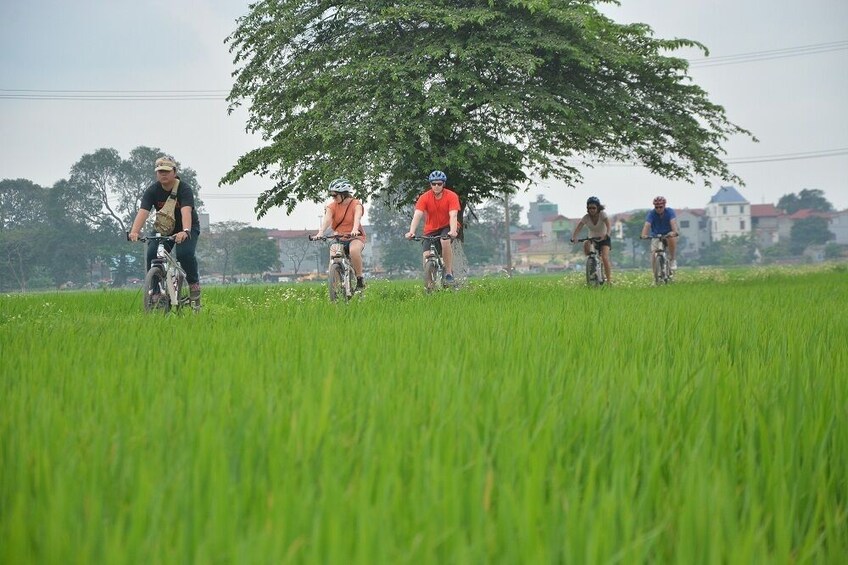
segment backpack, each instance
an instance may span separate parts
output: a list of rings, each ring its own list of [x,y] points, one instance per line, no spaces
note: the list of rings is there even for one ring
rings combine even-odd
[[[169,236],[173,234],[176,225],[175,208],[177,198],[177,194],[180,180],[178,178],[175,185],[165,203],[157,212],[154,224],[154,230],[159,233],[165,236]]]

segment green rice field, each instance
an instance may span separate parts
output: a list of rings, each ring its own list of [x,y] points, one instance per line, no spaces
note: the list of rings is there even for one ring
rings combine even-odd
[[[848,563],[848,269],[833,265],[817,268],[681,271],[674,285],[653,288],[648,271],[618,274],[614,288],[586,289],[579,273],[558,276],[471,279],[460,291],[425,296],[417,281],[371,281],[363,300],[331,305],[319,284],[204,288],[202,312],[163,316],[142,314],[139,290],[0,295],[0,563],[715,563]]]

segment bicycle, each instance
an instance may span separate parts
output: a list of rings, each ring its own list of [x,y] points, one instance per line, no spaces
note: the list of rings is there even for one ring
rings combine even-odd
[[[654,281],[656,285],[669,284],[673,279],[674,273],[671,268],[667,250],[668,244],[668,238],[677,236],[670,233],[657,236],[649,237],[644,237],[641,239],[651,239],[651,246],[654,254],[653,269]]]
[[[347,301],[351,300],[356,291],[356,275],[350,260],[349,253],[341,242],[350,239],[351,235],[332,235],[315,237],[308,235],[309,241],[320,241],[325,242],[329,240],[334,241],[330,245],[330,261],[328,267],[328,292],[330,301],[335,302],[339,297],[343,297]]]
[[[423,276],[425,289],[428,293],[451,286],[444,283],[444,271],[445,269],[443,257],[439,251],[436,242],[440,240],[453,240],[450,236],[415,236],[410,239],[414,241],[425,241],[429,242],[429,248],[425,259]]]
[[[151,261],[150,269],[146,273],[143,285],[143,304],[145,312],[158,311],[168,314],[171,310],[178,311],[184,307],[191,306],[194,311],[199,311],[199,303],[191,301],[189,284],[186,279],[186,274],[180,264],[172,253],[165,250],[164,243],[168,241],[175,241],[174,236],[162,236],[158,234],[152,236],[140,236],[137,241],[142,242],[158,242],[157,256]],[[129,233],[126,237],[129,241]]]
[[[590,287],[598,287],[604,285],[606,281],[603,264],[596,244],[604,238],[590,237],[575,240],[577,243],[590,242],[589,253],[586,257],[586,273],[587,285]]]

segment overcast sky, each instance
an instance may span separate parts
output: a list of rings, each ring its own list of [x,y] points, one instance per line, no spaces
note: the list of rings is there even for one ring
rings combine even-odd
[[[104,147],[116,148],[124,158],[138,145],[160,147],[197,171],[202,195],[212,221],[236,220],[272,228],[293,229],[317,226],[322,206],[303,203],[289,218],[278,208],[258,222],[253,211],[257,193],[271,186],[270,181],[255,177],[221,189],[216,184],[241,155],[262,143],[244,132],[245,113],[228,115],[224,98],[231,85],[232,58],[223,42],[249,4],[236,0],[3,0],[0,9],[0,178],[26,178],[46,187],[69,175],[70,167],[84,155]],[[697,39],[710,49],[709,60],[695,50],[677,53],[693,61],[691,75],[728,114],[731,121],[752,131],[761,143],[741,137],[727,143],[727,158],[747,185],[738,189],[753,203],[776,203],[780,196],[806,188],[819,188],[838,209],[848,208],[848,32],[848,3],[844,0],[717,0],[698,2],[675,0],[621,0],[621,7],[604,7],[605,12],[619,22],[649,23],[657,37]],[[517,198],[524,207],[539,194],[559,204],[560,212],[571,218],[582,214],[586,197],[597,194],[612,212],[648,207],[655,194],[666,194],[672,207],[703,207],[722,182],[713,178],[714,188],[668,181],[633,166],[605,166],[586,171],[584,184],[574,189],[543,182]],[[155,100],[153,91],[185,91],[186,100]]]

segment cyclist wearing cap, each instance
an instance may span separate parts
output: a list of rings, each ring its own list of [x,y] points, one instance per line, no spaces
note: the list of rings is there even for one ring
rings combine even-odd
[[[593,196],[587,199],[587,214],[579,221],[572,234],[570,241],[574,243],[579,233],[585,225],[588,230],[588,237],[593,238],[600,238],[596,245],[600,253],[606,276],[607,283],[612,283],[610,257],[611,241],[610,236],[611,230],[609,218],[605,212],[605,206],[602,205],[598,197]],[[590,252],[590,241],[584,242],[584,254],[588,256]]]
[[[157,180],[146,189],[142,195],[140,207],[130,230],[129,237],[130,241],[137,241],[141,230],[152,209],[160,210],[165,204],[172,191],[176,190],[174,241],[165,241],[165,249],[170,252],[176,243],[176,257],[186,273],[186,279],[190,285],[190,300],[199,305],[201,292],[196,254],[196,248],[200,232],[199,218],[195,206],[192,188],[177,175],[177,164],[173,157],[161,156],[155,162],[155,172]],[[146,258],[146,270],[150,269],[151,262],[156,257],[158,242],[152,241],[148,243]]]
[[[364,290],[363,265],[362,252],[365,245],[366,237],[360,222],[364,212],[363,204],[351,195],[352,187],[351,182],[344,178],[338,178],[329,183],[328,190],[331,201],[326,205],[321,227],[315,236],[320,237],[331,227],[334,235],[350,236],[349,239],[341,240],[346,252],[350,257],[357,281],[356,290]]]
[[[653,201],[654,208],[647,215],[646,220],[641,233],[641,238],[656,237],[664,235],[673,235],[667,241],[670,261],[669,266],[673,272],[677,269],[676,258],[676,237],[679,231],[676,216],[674,210],[666,206],[666,199],[662,196],[657,196]],[[652,268],[655,258],[653,251],[657,251],[659,242],[652,242]]]
[[[446,187],[447,175],[439,170],[434,170],[429,176],[430,189],[425,192],[418,198],[409,230],[404,236],[408,239],[413,238],[421,218],[425,217],[424,236],[449,236],[453,238],[457,238],[459,228],[458,215],[460,208],[459,196],[454,191]],[[453,253],[451,245],[441,245],[441,241],[437,241],[436,245],[442,255],[445,266],[445,283],[450,284],[454,282],[453,271]],[[424,241],[424,260],[425,262],[429,248],[429,242]]]

